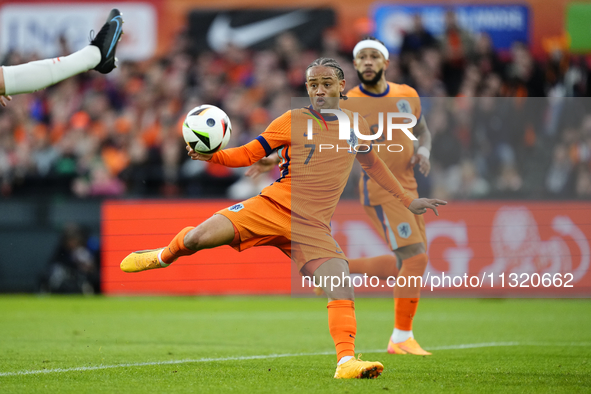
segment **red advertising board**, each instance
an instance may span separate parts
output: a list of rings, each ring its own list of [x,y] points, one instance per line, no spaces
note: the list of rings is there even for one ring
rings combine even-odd
[[[289,292],[289,262],[283,253],[272,247],[262,247],[238,253],[228,246],[202,251],[192,256],[183,258],[166,269],[131,274],[120,271],[119,266],[122,259],[132,251],[166,246],[178,231],[187,226],[195,226],[208,218],[215,212],[230,205],[227,201],[120,201],[105,203],[102,208],[102,291],[107,294],[251,294],[273,294]]]
[[[428,212],[425,216],[429,262],[423,280],[423,296],[465,296],[488,297],[510,296],[529,297],[575,297],[591,295],[591,284],[589,239],[591,239],[591,204],[568,202],[464,202],[458,201],[441,208],[439,218]],[[386,252],[382,242],[372,242],[373,228],[355,206],[342,206],[339,212],[349,211],[351,216],[335,215],[338,227],[335,236],[338,242],[343,245],[349,259]],[[379,287],[358,290],[377,292],[383,290],[380,283]]]
[[[589,242],[591,235],[591,203],[557,202],[463,202],[457,201],[441,209],[439,218],[430,213],[425,216],[428,241],[429,264],[423,280],[423,296],[466,296],[489,297],[513,296],[530,297],[578,297],[591,295],[590,253]],[[232,204],[228,201],[160,201],[113,201],[104,203],[102,211],[102,289],[105,294],[289,294],[291,290],[291,266],[289,260],[278,250],[272,247],[255,248],[239,253],[227,246],[199,252],[192,256],[183,258],[166,269],[130,274],[119,271],[119,263],[131,251],[165,246],[180,229],[203,222],[216,211]],[[360,204],[355,201],[344,201],[339,204],[332,223],[334,236],[350,259],[389,253],[388,248],[371,224]],[[388,286],[383,280],[378,287],[358,290],[384,293]]]

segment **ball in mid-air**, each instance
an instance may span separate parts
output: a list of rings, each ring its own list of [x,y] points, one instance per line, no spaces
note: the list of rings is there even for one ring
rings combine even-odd
[[[227,114],[222,110],[215,106],[205,104],[192,109],[188,113],[182,126],[183,136],[185,141],[195,152],[207,154],[211,154],[224,148],[229,143],[231,132],[231,123]]]

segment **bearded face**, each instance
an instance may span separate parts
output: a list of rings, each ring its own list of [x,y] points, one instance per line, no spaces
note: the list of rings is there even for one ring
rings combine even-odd
[[[383,78],[385,70],[388,66],[389,62],[380,51],[373,48],[364,48],[357,53],[354,60],[354,65],[359,79],[363,84],[371,86],[379,83]]]
[[[359,79],[363,84],[370,85],[376,85],[382,77],[384,70],[383,68],[378,71],[373,73],[373,77],[370,77],[369,79],[364,76],[364,73],[357,70],[357,74]]]

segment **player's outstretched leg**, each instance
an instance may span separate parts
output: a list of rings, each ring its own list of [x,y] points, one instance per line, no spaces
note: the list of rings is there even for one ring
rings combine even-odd
[[[130,273],[167,267],[180,257],[191,255],[200,250],[207,249],[229,244],[234,240],[235,236],[234,227],[231,221],[222,215],[215,215],[196,227],[187,227],[182,230],[175,236],[167,247],[133,252],[123,259],[120,265],[122,271]]]
[[[420,285],[416,284],[411,278],[422,277],[424,273],[428,260],[423,244],[416,244],[403,247],[396,251],[402,259],[402,266],[399,273],[397,283],[405,283],[405,286],[398,286],[394,287],[395,324],[393,332],[389,340],[387,349],[388,353],[393,354],[431,355],[431,353],[424,350],[414,338],[412,330],[413,319],[416,313],[420,297]],[[406,279],[400,282],[400,278]]]
[[[96,46],[100,51],[101,59],[94,69],[104,74],[111,72],[116,66],[116,59],[115,55],[117,45],[120,40],[123,33],[122,26],[124,22],[118,9],[112,9],[109,15],[106,22],[96,36],[91,42],[91,45]]]
[[[68,56],[42,60],[14,66],[5,66],[0,68],[0,95],[12,95],[33,92],[47,87],[80,73],[94,69],[102,73],[107,73],[115,69],[115,55],[117,44],[121,37],[123,21],[120,12],[114,8],[110,13],[106,23],[101,29],[94,40],[86,47]],[[0,104],[4,105],[3,99]]]
[[[354,306],[354,291],[351,283],[344,283],[335,289],[331,287],[332,280],[328,279],[328,287],[322,278],[334,276],[340,278],[349,276],[348,264],[345,260],[333,258],[321,264],[314,272],[315,281],[322,284],[329,301],[327,306],[328,312],[329,330],[335,344],[338,362],[334,378],[341,379],[364,378],[377,378],[383,371],[383,365],[378,362],[363,361],[354,357],[356,329],[356,320]]]

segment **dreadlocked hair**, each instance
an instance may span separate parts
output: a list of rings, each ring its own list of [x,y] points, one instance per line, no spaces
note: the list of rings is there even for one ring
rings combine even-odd
[[[334,68],[338,80],[344,80],[344,73],[341,67],[338,62],[334,59],[321,57],[312,62],[306,69],[306,74],[310,68],[317,66],[322,66]],[[340,98],[346,100],[348,98],[341,93],[340,94]]]

